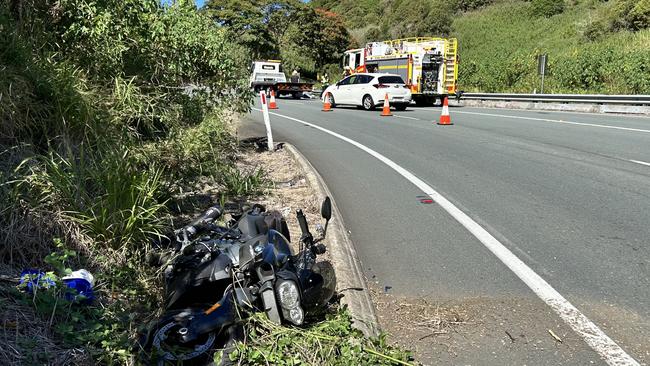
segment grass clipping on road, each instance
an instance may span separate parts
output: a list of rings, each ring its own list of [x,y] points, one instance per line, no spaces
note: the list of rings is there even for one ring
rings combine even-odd
[[[257,314],[248,320],[246,326],[247,339],[242,343],[238,344],[237,349],[229,356],[232,361],[245,365],[257,364],[264,365],[412,365],[408,361],[411,357],[409,353],[394,347],[388,346],[385,335],[371,339],[365,338],[358,330],[351,328],[351,319],[347,311],[341,310],[329,314],[324,321],[313,323],[304,328],[296,328],[278,325],[268,320],[264,314]]]

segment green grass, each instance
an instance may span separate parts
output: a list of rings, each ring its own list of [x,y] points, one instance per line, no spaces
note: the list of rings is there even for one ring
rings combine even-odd
[[[328,314],[325,320],[307,325],[301,328],[278,325],[268,320],[265,314],[256,314],[246,321],[245,326],[247,337],[245,342],[238,344],[236,350],[230,354],[230,359],[238,364],[247,365],[276,365],[283,366],[306,365],[411,365],[412,357],[409,352],[387,345],[385,333],[377,338],[365,338],[361,332],[353,328],[349,313],[345,310],[339,310]],[[217,354],[216,359],[221,355]]]
[[[454,36],[458,37],[461,57],[460,72],[461,90],[489,92],[531,92],[539,87],[539,78],[537,74],[536,55],[543,53],[548,54],[549,62],[548,74],[545,81],[545,92],[594,93],[650,93],[650,36],[650,29],[633,32],[627,31],[605,32],[594,40],[590,40],[589,30],[593,22],[599,20],[606,4],[596,1],[581,1],[574,5],[568,5],[563,13],[546,18],[534,15],[531,3],[515,0],[506,0],[482,9],[464,14],[456,19],[452,26]]]

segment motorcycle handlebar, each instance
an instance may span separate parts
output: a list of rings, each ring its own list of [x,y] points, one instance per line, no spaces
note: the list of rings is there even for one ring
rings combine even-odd
[[[310,234],[307,222],[306,217],[301,209],[298,209],[296,213],[299,224],[303,235],[308,235]]]
[[[223,213],[223,208],[219,205],[214,205],[204,212],[203,215],[189,224],[182,228],[181,231],[185,231],[192,235],[196,234],[197,231],[206,224],[211,222],[220,217]]]

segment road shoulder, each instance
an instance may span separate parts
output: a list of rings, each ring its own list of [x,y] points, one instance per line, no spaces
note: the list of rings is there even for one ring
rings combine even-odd
[[[379,331],[378,323],[367,282],[363,274],[362,268],[353,244],[345,228],[342,216],[332,195],[323,179],[307,159],[293,146],[285,143],[285,148],[289,151],[303,172],[309,183],[318,193],[322,197],[328,196],[332,199],[333,217],[328,228],[328,237],[327,242],[329,251],[337,276],[337,292],[342,295],[341,303],[347,307],[353,319],[353,325],[367,336],[377,336]]]

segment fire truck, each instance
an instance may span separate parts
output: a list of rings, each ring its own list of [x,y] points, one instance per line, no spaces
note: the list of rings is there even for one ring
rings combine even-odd
[[[443,96],[455,95],[457,91],[458,62],[457,51],[457,39],[453,38],[413,37],[409,38],[367,43],[364,48],[348,50],[344,53],[343,66],[346,72],[368,72],[397,74],[401,76],[411,90],[414,101],[419,105],[430,105]]]

